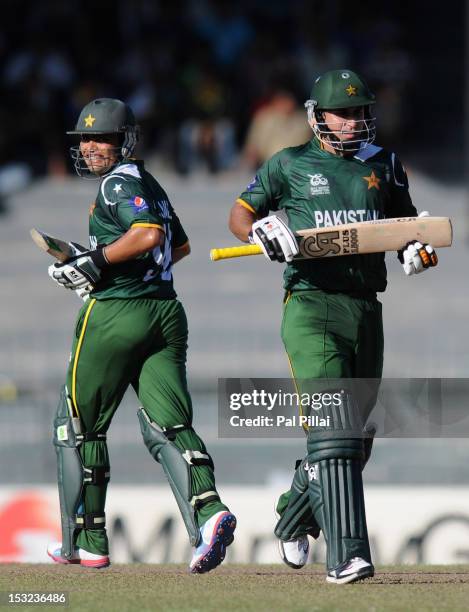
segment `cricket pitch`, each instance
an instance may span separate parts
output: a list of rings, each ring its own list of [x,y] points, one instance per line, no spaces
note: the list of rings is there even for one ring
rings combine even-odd
[[[346,611],[375,612],[466,611],[469,599],[469,565],[435,566],[387,566],[378,568],[374,578],[351,585],[326,584],[323,566],[309,565],[299,572],[280,565],[226,565],[204,575],[191,575],[184,565],[117,564],[103,570],[86,569],[76,565],[64,566],[45,564],[0,564],[0,588],[3,598],[0,610],[12,608],[49,610],[133,612],[155,611],[192,612],[249,611],[256,612],[299,612]],[[67,592],[69,599],[69,606],[37,605],[33,606],[5,604],[5,592]]]

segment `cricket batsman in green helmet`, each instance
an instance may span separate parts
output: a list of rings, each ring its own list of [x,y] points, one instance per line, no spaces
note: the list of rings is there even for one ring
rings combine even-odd
[[[58,481],[63,541],[49,545],[47,553],[56,562],[94,568],[107,567],[110,562],[106,526],[105,503],[110,471],[106,435],[113,416],[129,386],[133,386],[141,404],[138,417],[144,442],[152,456],[163,468],[182,515],[194,552],[189,566],[192,573],[208,572],[222,562],[236,526],[236,518],[222,502],[215,486],[213,462],[203,442],[192,427],[192,405],[186,382],[187,318],[173,287],[173,265],[191,252],[187,235],[165,191],[139,160],[132,158],[139,131],[131,108],[118,99],[103,98],[92,101],[84,107],[71,134],[79,138],[79,145],[70,148],[77,174],[99,180],[98,192],[89,212],[89,248],[64,263],[50,265],[49,275],[61,287],[79,292],[86,300],[77,317],[70,361],[54,424],[54,441],[58,465]]]
[[[374,143],[376,132],[374,113],[375,96],[361,77],[350,69],[331,70],[316,79],[306,105],[308,122],[313,132],[313,138],[303,145],[281,150],[265,163],[232,208],[229,225],[233,234],[241,240],[259,245],[268,259],[287,264],[284,275],[284,308],[281,334],[297,387],[312,379],[381,379],[383,364],[383,331],[381,305],[375,294],[386,289],[386,269],[383,253],[316,259],[294,260],[298,246],[293,232],[307,228],[317,228],[377,219],[418,215],[409,194],[406,172],[397,156]],[[323,416],[329,416],[331,425],[326,427],[310,427],[307,436],[307,455],[297,466],[290,491],[281,496],[276,507],[279,518],[275,531],[282,559],[292,568],[301,568],[307,562],[310,536],[317,538],[322,530],[327,546],[327,581],[340,584],[352,582],[374,576],[368,538],[361,470],[370,455],[373,431],[361,431],[377,396],[372,397],[366,406],[359,406],[353,393],[343,394],[340,411],[323,406]],[[407,275],[418,274],[437,264],[437,257],[431,245],[413,241],[404,245],[398,255]],[[282,210],[288,222],[276,214]]]

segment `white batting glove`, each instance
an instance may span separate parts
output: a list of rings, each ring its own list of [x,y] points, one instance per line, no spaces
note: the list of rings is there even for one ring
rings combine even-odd
[[[253,244],[260,246],[265,256],[271,261],[286,262],[291,262],[299,250],[296,239],[292,232],[284,222],[280,218],[275,215],[271,215],[253,223],[251,231],[249,235],[249,241]]]
[[[428,269],[437,265],[438,261],[437,255],[433,247],[428,244],[423,244],[416,240],[414,240],[406,244],[404,248],[398,251],[398,258],[403,266],[405,274],[409,276],[414,274],[418,274]],[[423,211],[417,216],[422,217],[426,217],[430,216],[429,211]]]
[[[418,274],[431,267],[437,266],[438,258],[434,249],[431,245],[423,244],[418,241],[410,241],[405,247],[405,248],[398,252],[398,257],[403,266],[405,274],[409,276],[414,274]]]
[[[98,282],[101,277],[101,270],[109,263],[104,252],[104,247],[99,247],[95,250],[87,251],[69,259],[63,263],[56,263],[48,267],[49,276],[56,282],[66,288],[75,290],[83,288],[89,285],[93,286]]]
[[[98,281],[100,277],[100,270],[95,266],[90,257],[83,256],[70,262],[52,264],[48,269],[49,276],[56,282],[66,288],[75,290],[85,287]]]

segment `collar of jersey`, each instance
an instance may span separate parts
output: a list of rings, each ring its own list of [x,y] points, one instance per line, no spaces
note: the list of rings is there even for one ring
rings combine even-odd
[[[310,145],[313,151],[321,156],[326,157],[330,157],[337,158],[340,157],[336,155],[327,151],[322,147],[321,142],[316,138],[318,137],[314,136],[313,137],[310,141]]]
[[[144,161],[131,158],[126,159],[121,161],[116,164],[113,168],[106,176],[109,176],[122,173],[122,168],[126,166],[132,166],[132,165],[136,166],[138,171],[138,175],[140,175],[140,171],[144,168]]]

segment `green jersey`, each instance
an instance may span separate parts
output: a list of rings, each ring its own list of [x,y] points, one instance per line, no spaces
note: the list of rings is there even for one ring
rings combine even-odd
[[[410,198],[406,173],[396,155],[374,145],[364,147],[352,157],[340,157],[322,149],[317,139],[313,139],[304,145],[284,149],[268,160],[260,169],[254,179],[237,201],[260,217],[268,215],[270,211],[285,210],[291,230],[296,231],[307,228],[324,227],[391,217],[416,216],[416,210]],[[383,253],[363,255],[355,255],[314,260],[294,261],[287,265],[284,276],[284,286],[287,291],[304,290],[319,288],[330,291],[366,293],[382,291],[386,288],[386,270]]]
[[[94,248],[111,244],[133,227],[156,227],[165,232],[164,244],[132,260],[106,267],[103,271],[102,277],[92,293],[92,297],[99,299],[120,298],[151,297],[169,299],[176,297],[173,286],[171,249],[183,246],[188,240],[183,228],[165,192],[156,180],[144,168],[143,161],[127,161],[118,164],[111,173],[102,179],[96,201],[91,207],[89,222],[90,246]]]

